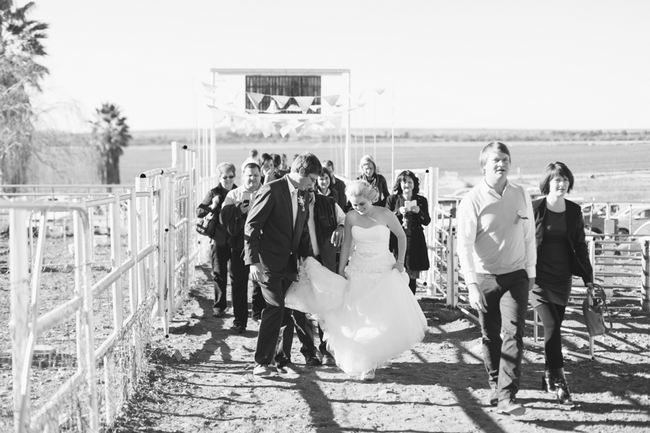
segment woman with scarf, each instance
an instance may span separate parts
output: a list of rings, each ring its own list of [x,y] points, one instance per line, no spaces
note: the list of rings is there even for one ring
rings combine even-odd
[[[371,155],[365,155],[361,157],[359,166],[360,174],[357,178],[357,180],[362,180],[367,182],[373,190],[377,191],[378,199],[371,204],[376,206],[385,207],[387,198],[390,194],[387,185],[387,181],[381,174],[377,173],[377,169],[376,164]]]

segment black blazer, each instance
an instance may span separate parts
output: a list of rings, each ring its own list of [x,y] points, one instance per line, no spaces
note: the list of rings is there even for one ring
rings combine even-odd
[[[581,277],[585,284],[593,282],[593,269],[589,259],[588,247],[585,238],[584,223],[581,209],[579,205],[569,200],[565,199],[566,207],[566,216],[568,241],[571,257],[571,274]],[[542,197],[533,201],[532,205],[534,210],[536,233],[536,242],[538,254],[543,240],[544,229],[543,224],[547,208],[546,198]]]
[[[307,222],[309,210],[308,204],[309,194],[305,191],[298,191],[299,202],[295,225],[292,227],[293,221],[291,196],[289,190],[287,176],[262,185],[248,213],[244,229],[244,260],[247,265],[260,263],[272,271],[297,270],[297,258],[314,255],[311,248]],[[300,204],[301,196],[304,206]]]

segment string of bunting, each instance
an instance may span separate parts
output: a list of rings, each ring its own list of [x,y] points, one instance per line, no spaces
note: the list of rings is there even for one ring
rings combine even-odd
[[[242,92],[225,92],[213,85],[203,83],[207,97],[211,99],[208,107],[220,113],[221,117],[217,119],[216,127],[229,127],[232,132],[242,132],[249,135],[255,131],[260,131],[266,138],[277,133],[284,137],[289,134],[306,134],[312,132],[321,132],[329,129],[340,128],[342,114],[365,106],[367,97],[372,93],[366,90],[358,96],[346,107],[344,103],[348,95],[335,94],[320,96],[292,96],[267,94],[256,92],[246,92],[246,97],[254,109],[245,109],[234,101],[241,100]],[[265,97],[271,98],[267,109],[260,109],[260,105]],[[378,95],[383,94],[384,89],[380,88],[371,91]],[[286,114],[294,114],[289,119]]]

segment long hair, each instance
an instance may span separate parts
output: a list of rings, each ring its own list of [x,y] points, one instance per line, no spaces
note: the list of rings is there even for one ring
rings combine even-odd
[[[414,185],[412,192],[413,196],[417,195],[419,192],[419,180],[417,176],[413,172],[409,170],[404,170],[398,175],[396,179],[393,187],[393,191],[397,194],[402,194],[403,191],[401,185],[402,181],[408,178],[413,181]]]

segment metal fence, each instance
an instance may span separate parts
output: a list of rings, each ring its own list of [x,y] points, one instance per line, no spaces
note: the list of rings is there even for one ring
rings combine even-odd
[[[174,144],[172,167],[143,173],[135,180],[135,186],[22,186],[0,199],[0,210],[8,224],[10,297],[11,383],[12,393],[14,431],[97,431],[113,422],[123,404],[133,393],[147,366],[146,348],[152,328],[158,325],[167,334],[171,318],[187,294],[194,277],[194,266],[198,255],[193,213],[200,189],[197,185],[196,154],[185,147]],[[34,355],[44,351],[48,354],[47,363]],[[53,284],[42,286],[46,279],[51,279]],[[57,293],[44,293],[43,286],[52,291]]]

